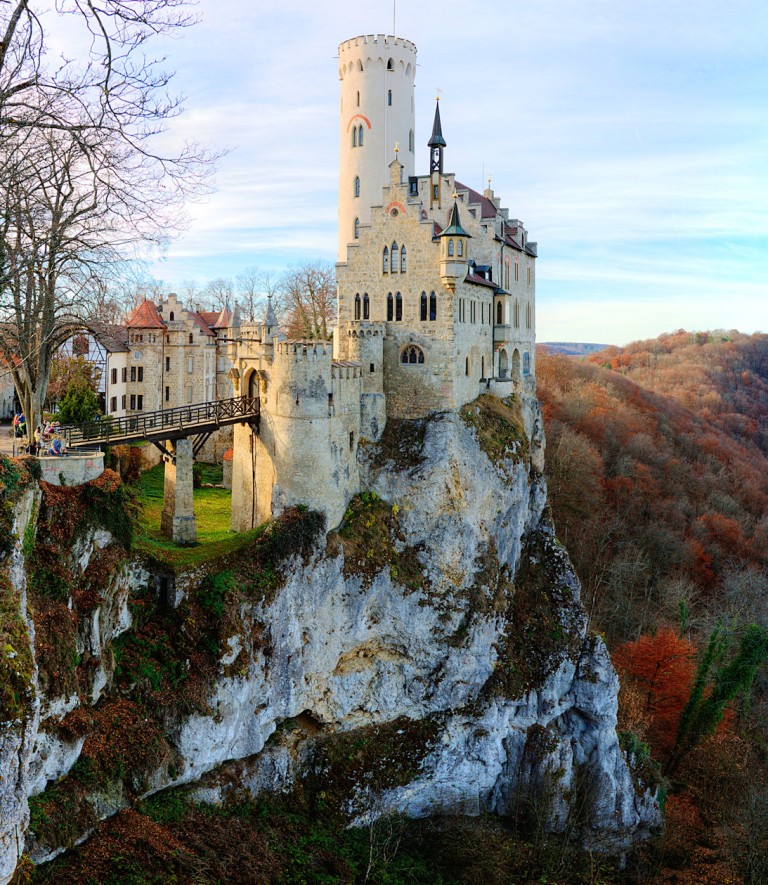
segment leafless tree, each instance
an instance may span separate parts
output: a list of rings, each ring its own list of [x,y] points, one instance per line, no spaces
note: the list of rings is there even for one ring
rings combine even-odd
[[[281,323],[289,338],[296,338],[328,340],[335,321],[336,311],[336,293],[334,266],[327,262],[317,261],[304,264],[286,271],[280,282],[278,305]]]
[[[236,277],[238,302],[242,313],[243,321],[252,322],[258,321],[262,318],[266,305],[266,300],[270,295],[274,298],[278,295],[280,283],[279,278],[269,271],[260,269],[252,266],[246,269]]]
[[[212,310],[220,311],[228,304],[231,308],[234,292],[234,285],[231,279],[219,277],[209,281],[200,293],[202,301]]]
[[[192,23],[180,0],[59,0],[47,19],[68,15],[83,27],[87,57],[50,66],[46,59],[46,36],[38,9],[48,5],[27,0],[0,0],[0,259],[0,352],[12,369],[16,390],[32,429],[39,422],[54,353],[75,327],[87,327],[112,284],[146,244],[160,244],[184,224],[184,199],[204,188],[214,156],[190,144],[173,157],[155,150],[156,138],[180,110],[180,102],[166,93],[170,76],[147,56],[147,42],[152,36]]]

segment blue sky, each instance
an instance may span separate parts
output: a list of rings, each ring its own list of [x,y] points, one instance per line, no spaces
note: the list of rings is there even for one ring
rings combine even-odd
[[[539,248],[537,279],[538,339],[622,343],[676,329],[737,328],[745,332],[768,331],[768,8],[766,0],[647,0],[641,4],[605,0],[481,0],[477,2],[397,0],[396,30],[418,46],[417,101],[417,172],[426,172],[435,90],[440,87],[447,170],[481,190],[484,172],[513,217],[522,218]],[[183,280],[235,275],[250,266],[277,271],[307,259],[335,260],[339,89],[335,57],[339,42],[362,33],[392,33],[393,3],[369,0],[281,1],[200,0],[201,22],[164,47],[187,105],[172,134],[230,149],[218,168],[215,192],[191,207],[192,225],[151,267],[153,275],[180,289]]]

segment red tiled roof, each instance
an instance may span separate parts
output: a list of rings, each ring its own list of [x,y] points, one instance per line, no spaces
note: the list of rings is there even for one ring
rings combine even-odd
[[[199,314],[207,325],[213,328],[219,316],[219,312],[215,311],[200,311]]]
[[[161,317],[155,305],[146,298],[134,312],[130,318],[126,323],[126,327],[132,328],[153,329],[164,329],[166,326]]]
[[[438,237],[442,231],[443,229],[439,223],[435,221],[433,223],[434,227],[434,231],[433,235],[434,237]]]
[[[481,218],[488,218],[495,217],[498,213],[496,208],[492,202],[481,194],[473,189],[460,183],[461,182],[455,181],[455,188],[457,191],[462,190],[468,191],[469,195],[467,201],[467,205],[477,204],[481,204]]]
[[[478,276],[474,274],[468,274],[465,279],[465,282],[472,284],[480,285],[494,289],[498,288],[497,284],[482,277]]]
[[[210,336],[215,336],[215,333],[211,329],[209,325],[199,313],[188,311],[188,316],[192,319],[193,323],[207,335]]]
[[[214,329],[224,328],[228,328],[230,324],[231,320],[231,314],[225,306],[221,311],[217,319],[213,325]]]

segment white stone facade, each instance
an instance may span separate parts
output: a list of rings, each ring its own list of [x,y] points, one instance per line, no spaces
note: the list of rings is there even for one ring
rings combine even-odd
[[[377,35],[354,38],[338,47],[341,88],[338,297],[338,317],[331,346],[326,342],[288,342],[280,334],[270,308],[263,324],[230,329],[235,394],[261,397],[260,428],[243,425],[235,429],[233,463],[233,530],[248,529],[298,503],[325,513],[330,527],[340,523],[350,498],[360,490],[356,452],[359,439],[378,440],[388,418],[421,418],[438,411],[455,411],[486,391],[502,396],[535,392],[535,278],[536,244],[529,242],[522,222],[511,218],[489,186],[482,195],[457,181],[454,173],[443,173],[443,145],[438,114],[430,145],[430,175],[413,175],[415,46],[405,39]]]

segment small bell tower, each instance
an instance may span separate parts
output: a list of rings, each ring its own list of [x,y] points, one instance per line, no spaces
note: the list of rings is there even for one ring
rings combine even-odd
[[[430,208],[441,207],[441,194],[444,154],[444,149],[447,145],[442,133],[439,106],[439,95],[436,101],[436,107],[432,134],[428,143],[430,150]]]
[[[456,281],[465,279],[468,268],[468,239],[472,237],[461,226],[457,201],[457,195],[455,191],[453,197],[454,201],[449,220],[449,225],[440,233],[441,245],[441,279],[444,286],[451,292],[455,291]]]

